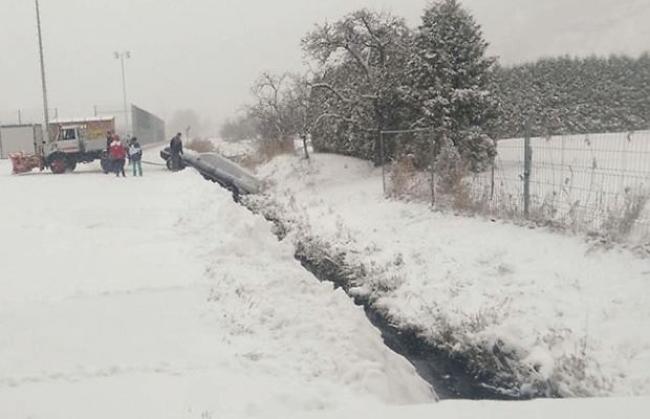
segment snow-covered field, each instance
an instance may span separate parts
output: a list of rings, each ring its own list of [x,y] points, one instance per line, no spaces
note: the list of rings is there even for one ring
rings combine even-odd
[[[381,188],[381,173],[366,162],[340,156],[316,154],[309,163],[294,156],[283,156],[260,168],[258,173],[270,183],[269,196],[277,204],[276,215],[294,226],[293,239],[315,238],[333,254],[345,253],[347,265],[364,274],[355,279],[352,292],[367,296],[400,327],[420,329],[426,338],[452,352],[482,354],[531,385],[549,387],[560,395],[650,395],[650,278],[650,263],[622,250],[607,250],[592,247],[580,239],[553,233],[543,229],[532,230],[509,224],[432,212],[424,205],[384,200]]]
[[[317,281],[293,260],[293,251],[289,242],[277,242],[268,224],[231,201],[230,195],[191,171],[176,174],[146,167],[145,177],[120,179],[101,174],[93,165],[73,174],[9,176],[10,164],[0,160],[0,418],[201,418],[201,419],[263,417],[267,418],[466,417],[642,418],[650,407],[650,398],[528,402],[434,402],[432,390],[415,373],[413,366],[386,348],[362,311],[341,291]],[[295,197],[306,204],[313,204],[314,215],[327,209],[321,228],[326,231],[339,208],[346,225],[361,227],[353,201],[330,207],[326,200],[336,198],[315,195],[319,191],[346,197],[340,177],[364,174],[359,162],[336,160],[344,165],[326,164],[339,175],[312,192],[307,190],[316,173],[287,185],[304,185]],[[467,222],[479,221],[433,217],[443,235],[432,244],[440,249],[456,248],[451,231]],[[643,348],[647,344],[641,328],[624,354],[639,369],[636,382],[644,386]],[[386,202],[396,211],[386,221],[394,226],[398,218],[408,223],[429,222],[432,214]],[[383,226],[372,227],[379,203],[373,194],[366,196],[369,205],[367,229],[377,229],[375,238],[385,239]],[[618,273],[618,294],[599,294],[604,301],[622,294],[634,277],[620,278],[620,272],[635,272],[635,260]],[[452,277],[460,273],[442,251],[439,260]],[[417,240],[423,251],[431,250],[430,235],[426,243]],[[635,306],[638,317],[647,320],[644,307]],[[480,286],[475,295],[478,302],[487,298]],[[619,318],[616,304],[607,318]],[[541,288],[531,283],[537,278],[527,277],[532,291]],[[405,249],[405,259],[410,264],[414,255]],[[447,299],[444,281],[437,290]],[[373,257],[383,255],[377,241]],[[477,246],[468,239],[467,255]],[[365,231],[358,239],[374,239]],[[399,231],[388,250],[401,238]],[[458,283],[461,295],[467,283]],[[425,289],[427,299],[436,290]],[[146,160],[156,161],[155,152]],[[323,170],[320,177],[334,174]],[[495,266],[488,261],[486,272]]]

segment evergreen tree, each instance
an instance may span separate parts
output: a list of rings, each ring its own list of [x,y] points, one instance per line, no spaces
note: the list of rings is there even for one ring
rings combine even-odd
[[[441,130],[443,135],[451,140],[463,158],[469,162],[474,170],[480,170],[485,162],[485,158],[490,159],[495,156],[494,142],[485,135],[489,120],[495,116],[496,106],[489,89],[489,71],[495,61],[486,56],[487,43],[484,39],[480,27],[469,13],[455,0],[444,0],[429,7],[425,12],[420,26],[415,36],[413,54],[408,63],[408,80],[405,90],[417,116],[415,125],[436,127]]]

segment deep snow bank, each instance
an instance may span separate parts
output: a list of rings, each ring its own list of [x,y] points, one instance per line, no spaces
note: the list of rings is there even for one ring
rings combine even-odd
[[[423,205],[387,201],[382,198],[380,172],[362,161],[338,156],[317,154],[310,163],[291,156],[281,157],[260,168],[259,173],[270,184],[269,197],[263,204],[274,206],[273,213],[291,226],[294,242],[306,238],[335,255],[344,255],[346,264],[356,271],[350,292],[369,297],[399,327],[418,330],[423,337],[452,353],[469,354],[477,363],[476,368],[491,368],[522,383],[521,393],[541,391],[564,396],[603,395],[646,395],[650,393],[650,329],[644,326],[650,316],[650,263],[623,251],[606,251],[591,247],[577,238],[558,235],[542,230],[530,230],[506,224],[433,213]]]
[[[405,359],[393,353],[384,346],[379,331],[369,325],[362,308],[355,306],[341,290],[334,290],[333,285],[319,283],[294,260],[291,245],[277,241],[271,232],[271,227],[263,218],[255,216],[234,204],[227,192],[203,181],[197,188],[194,210],[181,219],[180,227],[199,239],[194,242],[194,249],[207,261],[206,278],[210,287],[209,299],[212,317],[218,329],[227,331],[228,343],[247,348],[241,356],[250,361],[253,373],[257,368],[272,377],[288,377],[310,388],[309,392],[322,393],[317,389],[322,385],[324,395],[333,390],[328,385],[346,387],[354,397],[374,396],[386,403],[413,403],[432,400],[433,395],[428,385],[418,377],[413,368]],[[338,404],[334,399],[327,403]]]

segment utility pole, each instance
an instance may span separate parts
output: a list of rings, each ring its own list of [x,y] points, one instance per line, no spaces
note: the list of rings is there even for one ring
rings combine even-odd
[[[131,129],[129,121],[127,98],[126,82],[125,75],[125,59],[130,59],[130,51],[123,51],[121,52],[114,52],[114,56],[116,59],[120,59],[121,63],[122,84],[123,94],[123,101],[124,111],[127,133],[127,135],[131,134]]]
[[[44,120],[45,124],[44,131],[44,142],[48,144],[50,140],[49,135],[49,115],[48,106],[47,91],[45,73],[45,69],[42,36],[41,27],[40,12],[39,1],[35,0],[36,13],[38,32],[39,51],[40,59],[41,78],[42,84],[43,105],[44,109]]]

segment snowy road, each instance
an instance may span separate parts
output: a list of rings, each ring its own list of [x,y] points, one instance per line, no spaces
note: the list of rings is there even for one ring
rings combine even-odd
[[[387,349],[360,309],[354,306],[344,294],[314,280],[293,260],[291,249],[275,241],[267,224],[234,204],[227,193],[190,172],[173,174],[150,168],[143,178],[116,179],[87,167],[77,173],[59,176],[44,174],[9,176],[9,163],[0,160],[0,417],[6,418],[190,418],[259,416],[279,417],[288,413],[373,404],[429,402],[435,398],[430,388],[416,374],[408,362]]]

